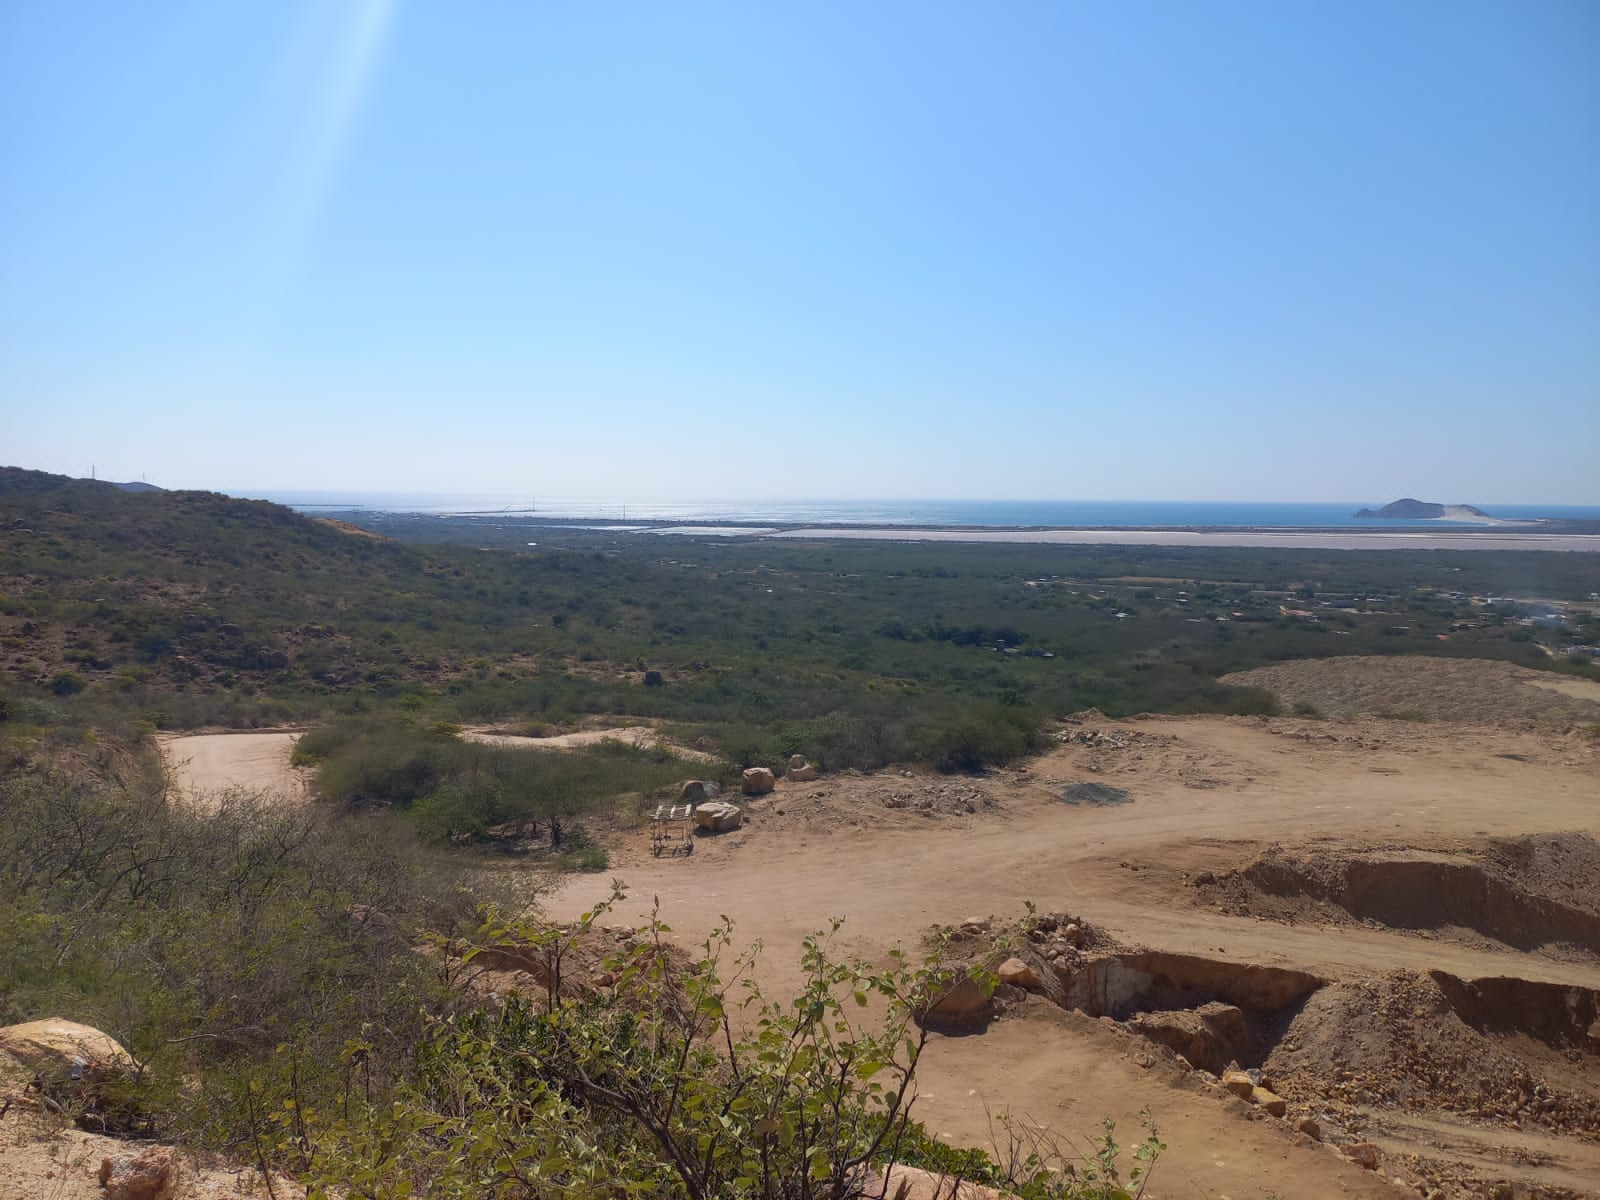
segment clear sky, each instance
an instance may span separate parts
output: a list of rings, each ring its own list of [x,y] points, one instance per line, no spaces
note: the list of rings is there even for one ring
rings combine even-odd
[[[1148,2],[538,3],[534,0],[0,0],[0,463],[177,486],[482,491],[627,500],[830,497],[1383,500],[1404,494],[1451,502],[1600,503],[1600,5],[1591,0]]]

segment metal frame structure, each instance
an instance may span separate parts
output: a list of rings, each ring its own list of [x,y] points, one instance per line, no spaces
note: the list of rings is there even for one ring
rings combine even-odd
[[[651,854],[658,857],[665,853],[686,855],[694,853],[694,804],[662,804],[657,807],[651,819]]]

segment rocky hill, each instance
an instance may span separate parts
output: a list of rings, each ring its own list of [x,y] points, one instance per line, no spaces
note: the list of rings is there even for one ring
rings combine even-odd
[[[1408,520],[1431,519],[1458,520],[1469,519],[1491,519],[1490,515],[1471,505],[1447,505],[1410,498],[1403,498],[1377,509],[1363,508],[1353,515],[1360,519],[1399,519]]]

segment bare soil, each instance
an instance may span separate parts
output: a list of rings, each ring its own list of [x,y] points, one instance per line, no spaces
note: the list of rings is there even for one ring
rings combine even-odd
[[[294,744],[300,735],[298,731],[278,730],[259,732],[233,732],[159,736],[158,741],[170,780],[178,795],[191,803],[209,804],[230,790],[238,789],[265,795],[286,803],[303,803],[309,795],[311,772],[290,764]]]
[[[642,724],[580,730],[543,736],[531,736],[493,727],[474,728],[463,731],[462,736],[468,740],[504,747],[537,750],[560,750],[593,746],[609,740],[644,749],[664,749],[679,757],[694,761],[707,762],[718,761],[716,756],[703,750],[674,743],[652,726]]]
[[[896,944],[916,949],[933,926],[968,927],[971,955],[992,959],[1005,935],[1053,972],[1045,995],[1003,988],[996,1016],[979,1034],[935,1037],[922,1067],[917,1113],[951,1142],[986,1144],[1001,1112],[1085,1142],[1111,1117],[1124,1144],[1137,1141],[1140,1110],[1149,1109],[1169,1146],[1155,1177],[1164,1198],[1396,1196],[1395,1179],[1417,1196],[1600,1196],[1600,1051],[1593,1025],[1600,966],[1592,931],[1600,863],[1600,744],[1543,718],[1476,725],[1384,719],[1148,718],[1114,722],[1089,713],[1060,727],[1057,748],[1020,768],[963,778],[913,771],[829,775],[748,799],[741,830],[698,838],[693,856],[653,859],[645,831],[617,831],[607,874],[566,877],[544,906],[567,920],[604,898],[614,875],[630,886],[615,923],[643,922],[657,898],[680,946],[690,950],[728,913],[741,943],[763,942],[762,983],[773,994],[797,986],[800,938],[844,915],[836,948],[881,961]],[[1282,1120],[1230,1095],[1215,1082],[1222,1055],[1261,1072],[1290,1106]],[[1080,942],[1067,954],[1055,932],[1036,942],[1017,925],[1029,900],[1043,913],[1081,913]],[[1068,804],[1065,793],[1088,782],[1121,791],[1127,804]],[[1478,672],[1478,712],[1493,713],[1511,678]],[[1366,1170],[1332,1148],[1364,1140],[1378,1147],[1378,1170]],[[1318,1122],[1320,1141],[1295,1130],[1303,1117]],[[1557,703],[1587,703],[1524,687]]]
[[[764,984],[775,992],[795,985],[799,938],[843,914],[840,948],[879,960],[896,943],[915,948],[932,925],[1013,930],[1029,899],[1043,912],[1079,912],[1106,940],[1069,955],[1048,995],[1009,994],[982,1033],[935,1037],[922,1071],[918,1113],[951,1141],[986,1144],[996,1115],[1008,1111],[1067,1136],[1087,1137],[1111,1116],[1125,1141],[1136,1140],[1140,1109],[1149,1108],[1170,1148],[1155,1176],[1162,1197],[1394,1195],[1394,1178],[1419,1195],[1482,1196],[1501,1183],[1517,1196],[1600,1195],[1600,1048],[1578,1022],[1600,990],[1600,968],[1582,921],[1595,910],[1592,868],[1600,826],[1600,752],[1582,733],[1376,719],[1148,718],[1117,722],[1089,715],[1061,727],[1058,748],[1024,767],[975,778],[904,772],[831,775],[745,801],[744,828],[700,841],[689,859],[652,859],[642,832],[613,844],[611,873],[566,879],[548,907],[565,918],[603,898],[613,874],[631,885],[623,918],[643,919],[655,897],[685,947],[730,913],[742,940],[762,940]],[[1422,863],[1427,869],[1364,887],[1376,913],[1319,895],[1280,895],[1258,887],[1238,899],[1217,884],[1263,861],[1297,861],[1341,879],[1337,864]],[[1204,1046],[1206,1016],[1237,1033],[1228,1057],[1264,1071],[1291,1106],[1284,1120],[1224,1093],[1211,1071],[1172,1048]],[[1497,926],[1497,903],[1453,909],[1438,880],[1460,868],[1457,900],[1494,881],[1519,902]],[[1128,804],[1068,804],[1066,792],[1087,782],[1122,791]],[[1366,1140],[1379,1146],[1379,1170],[1365,1170],[1329,1147]],[[1320,1123],[1321,1143],[1294,1130],[1305,1116]],[[980,940],[971,953],[992,959],[996,942]]]

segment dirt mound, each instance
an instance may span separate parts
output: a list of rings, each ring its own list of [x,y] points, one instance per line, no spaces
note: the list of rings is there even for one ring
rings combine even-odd
[[[1062,793],[1062,800],[1069,805],[1078,805],[1083,804],[1093,806],[1120,805],[1132,803],[1133,798],[1126,790],[1106,784],[1091,782],[1084,782],[1067,786]]]
[[[1374,1109],[1441,1111],[1520,1128],[1526,1123],[1590,1138],[1600,1137],[1600,1046],[1577,1027],[1600,999],[1596,992],[1516,980],[1461,980],[1443,973],[1393,972],[1376,980],[1333,983],[1310,996],[1264,1062],[1281,1092],[1292,1099],[1323,1101],[1352,1129],[1365,1125]]]
[[[1592,881],[1600,875],[1600,845],[1584,834],[1561,834],[1494,842],[1478,854],[1440,854],[1412,851],[1300,856],[1273,847],[1240,870],[1196,879],[1203,897],[1227,911],[1296,920],[1310,916],[1332,921],[1351,918],[1397,929],[1439,931],[1464,930],[1518,949],[1600,954],[1600,895]]]
[[[894,789],[876,796],[877,802],[886,808],[915,811],[925,815],[954,816],[976,813],[996,808],[1000,805],[992,792],[984,787],[959,782],[921,785]]]
[[[1568,728],[1600,722],[1600,702],[1566,695],[1542,685],[1565,677],[1494,660],[1437,658],[1421,656],[1356,656],[1288,662],[1231,674],[1220,678],[1227,685],[1265,688],[1286,705],[1307,704],[1329,717],[1349,717],[1364,713],[1487,724]]]

